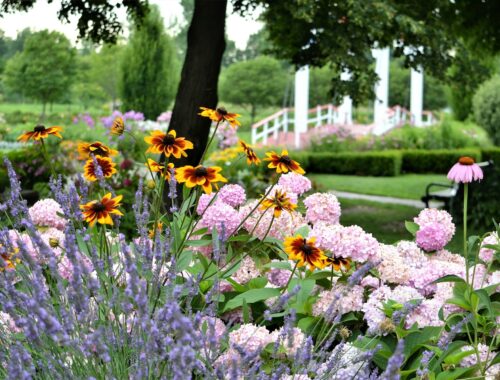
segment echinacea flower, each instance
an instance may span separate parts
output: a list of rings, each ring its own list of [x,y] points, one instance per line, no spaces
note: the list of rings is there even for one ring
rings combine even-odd
[[[110,192],[109,194],[104,195],[100,201],[96,200],[91,201],[84,205],[80,205],[80,209],[82,210],[83,214],[83,220],[89,223],[91,227],[96,223],[113,225],[113,221],[111,217],[112,214],[120,216],[123,216],[122,212],[118,210],[121,201],[123,196],[119,195],[113,198]]]
[[[460,158],[458,162],[452,167],[448,173],[447,178],[457,183],[469,183],[473,181],[482,180],[483,178],[483,172],[480,166],[475,163],[474,159],[470,157],[465,156]]]
[[[219,123],[222,121],[226,121],[232,126],[230,127],[236,128],[241,125],[237,118],[241,115],[234,113],[230,113],[223,107],[219,107],[214,110],[206,107],[199,107],[203,111],[199,113],[200,116],[210,118],[213,122]]]
[[[97,140],[96,142],[92,143],[79,143],[77,149],[80,155],[80,159],[84,160],[90,158],[91,156],[95,156],[108,157],[117,155],[119,151],[112,149]]]
[[[273,207],[274,207],[274,217],[280,217],[282,210],[290,212],[294,211],[297,207],[297,205],[291,202],[290,198],[287,196],[286,192],[276,189],[273,196],[264,199],[261,204],[261,210],[265,211]]]
[[[6,251],[4,246],[0,245],[0,256],[3,263],[0,264],[0,272],[6,269],[14,269],[16,265],[20,262],[20,260],[18,256],[19,248],[16,247],[9,251]]]
[[[290,260],[298,260],[297,266],[301,267],[307,264],[312,271],[316,268],[323,269],[327,265],[326,263],[327,257],[321,249],[315,246],[315,239],[313,238],[309,239],[303,238],[300,234],[295,237],[289,237],[285,239],[284,244],[285,252],[287,253]]]
[[[122,117],[116,117],[113,122],[111,127],[110,132],[111,134],[117,136],[121,136],[124,132],[125,128],[124,121]]]
[[[150,172],[154,172],[161,173],[162,178],[164,176],[166,181],[170,181],[171,175],[171,171],[172,170],[169,170],[174,168],[174,164],[172,163],[168,163],[166,171],[164,163],[160,163],[155,161],[155,160],[148,158],[148,162],[144,164],[149,168]]]
[[[205,193],[210,194],[212,191],[212,183],[218,189],[216,182],[227,182],[227,179],[220,174],[220,172],[223,169],[219,167],[206,167],[199,165],[195,167],[188,165],[177,169],[175,177],[179,183],[186,183],[187,188],[191,188],[197,185],[201,185]]]
[[[116,164],[108,157],[95,156],[88,159],[85,164],[84,169],[84,176],[88,181],[95,182],[98,178],[97,171],[98,173],[98,169],[96,166],[96,162],[99,167],[101,171],[104,178],[110,178],[113,174],[117,172],[116,167],[115,169]]]
[[[332,256],[334,257],[327,257],[326,262],[327,266],[332,265],[333,269],[336,271],[349,271],[351,267],[351,260],[346,258]]]
[[[239,142],[241,149],[245,154],[247,158],[247,164],[250,165],[252,164],[259,165],[261,161],[257,156],[254,150],[247,144],[243,141],[239,139]]]
[[[49,135],[53,135],[57,137],[62,138],[60,132],[62,131],[62,127],[56,126],[51,127],[47,128],[42,125],[36,125],[32,131],[26,132],[19,136],[17,140],[22,142],[26,142],[31,139],[36,141],[47,138]]]
[[[166,133],[156,130],[151,132],[150,136],[145,137],[144,140],[151,146],[147,149],[146,153],[163,153],[167,157],[173,156],[178,159],[182,156],[187,157],[185,150],[189,149],[193,149],[193,144],[189,141],[182,137],[177,138],[174,130],[169,131]]]
[[[305,174],[305,172],[302,168],[299,163],[291,159],[288,154],[288,150],[282,150],[281,156],[273,151],[266,153],[267,158],[263,159],[266,161],[270,161],[268,168],[275,169],[278,174],[283,173],[288,173],[289,171],[294,172],[300,174]]]

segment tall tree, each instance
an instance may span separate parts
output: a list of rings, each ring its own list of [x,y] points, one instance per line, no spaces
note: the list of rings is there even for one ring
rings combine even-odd
[[[91,55],[91,63],[89,75],[92,81],[100,86],[108,98],[112,103],[112,109],[116,109],[119,95],[119,87],[121,75],[121,68],[124,50],[124,46],[120,44],[104,44],[98,53],[97,51]]]
[[[75,73],[75,50],[65,36],[57,32],[44,30],[32,34],[25,40],[22,52],[17,54],[8,62],[4,77],[8,79],[6,84],[13,90],[42,103],[42,115],[45,115],[46,105],[60,99],[69,92]]]
[[[172,41],[165,31],[163,20],[156,6],[152,6],[146,17],[140,25],[134,25],[129,44],[125,50],[122,65],[122,78],[121,87],[122,109],[127,110],[135,110],[143,112],[147,119],[154,119],[167,109],[173,99],[177,78],[174,46]]]

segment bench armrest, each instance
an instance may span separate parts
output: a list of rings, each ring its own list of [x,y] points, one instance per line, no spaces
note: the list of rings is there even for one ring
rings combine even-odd
[[[448,188],[452,189],[456,187],[454,184],[449,184],[435,183],[431,183],[427,185],[426,190],[426,197],[428,197],[430,193],[430,189],[433,187],[439,187]]]

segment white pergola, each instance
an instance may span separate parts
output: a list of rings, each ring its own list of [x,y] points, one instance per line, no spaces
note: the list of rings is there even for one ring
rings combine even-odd
[[[383,134],[389,127],[387,122],[388,118],[389,74],[390,52],[389,48],[383,48],[381,49],[373,49],[372,53],[376,61],[376,65],[375,69],[379,79],[375,87],[375,92],[376,98],[374,102],[374,122],[373,134]],[[307,125],[309,105],[309,67],[306,66],[299,69],[295,75],[295,139],[296,146],[300,146],[300,133],[307,132]],[[423,98],[423,68],[417,70],[411,69],[411,96],[410,100],[411,104],[410,111],[411,112],[412,124],[418,127],[422,126]],[[349,125],[352,124],[352,100],[349,96],[345,96],[342,103],[338,108],[343,124]],[[342,80],[349,80],[350,74],[346,72],[341,75]]]

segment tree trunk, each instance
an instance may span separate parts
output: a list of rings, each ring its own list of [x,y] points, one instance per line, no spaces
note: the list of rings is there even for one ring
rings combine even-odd
[[[255,105],[251,105],[251,124],[249,125],[253,125],[255,121],[256,113],[256,107]]]
[[[215,108],[218,102],[217,87],[221,64],[225,46],[225,24],[227,0],[195,0],[195,7],[187,37],[187,50],[182,70],[181,77],[169,126],[169,130],[175,130],[179,135],[194,143],[194,150],[187,151],[188,157],[173,161],[176,167],[186,165],[197,165],[206,146],[210,130],[211,120],[198,115],[200,106]]]

